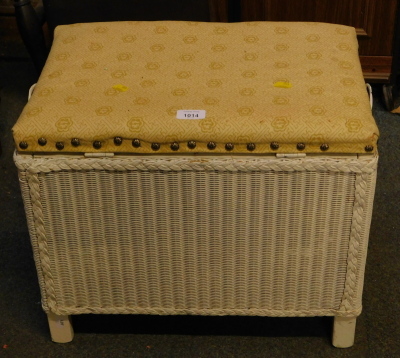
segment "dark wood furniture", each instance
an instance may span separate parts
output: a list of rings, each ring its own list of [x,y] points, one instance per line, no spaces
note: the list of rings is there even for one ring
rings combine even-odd
[[[399,0],[320,0],[315,1],[305,0],[239,0],[241,9],[239,21],[310,21],[336,23],[355,27],[358,34],[360,59],[366,81],[373,83],[384,83],[383,90],[387,108],[393,110],[393,100],[396,96],[396,80],[399,69],[399,34],[398,14]]]

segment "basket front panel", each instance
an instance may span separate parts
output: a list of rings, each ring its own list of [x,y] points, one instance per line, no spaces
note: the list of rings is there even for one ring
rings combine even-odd
[[[242,172],[206,171],[92,171],[62,171],[39,174],[47,252],[50,272],[46,282],[56,294],[51,305],[61,312],[74,313],[157,313],[260,314],[271,315],[271,311],[294,312],[311,315],[320,310],[338,310],[341,303],[346,278],[347,262],[355,189],[355,174],[336,172],[288,172],[266,171]]]

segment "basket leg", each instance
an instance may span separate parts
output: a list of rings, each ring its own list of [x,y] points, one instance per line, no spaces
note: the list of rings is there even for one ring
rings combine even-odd
[[[71,342],[73,338],[74,334],[70,316],[60,316],[50,312],[47,314],[52,341],[59,343],[64,343]]]
[[[340,348],[348,348],[354,345],[355,332],[356,322],[356,317],[341,317],[337,316],[339,317],[334,317],[333,333],[332,342],[333,346]]]

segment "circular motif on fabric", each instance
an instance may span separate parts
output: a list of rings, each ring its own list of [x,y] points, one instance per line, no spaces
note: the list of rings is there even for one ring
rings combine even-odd
[[[175,96],[184,96],[189,92],[185,89],[181,89],[183,88],[179,89],[176,89],[172,91],[172,94]]]
[[[203,99],[203,103],[207,105],[217,105],[219,103],[219,99],[211,97],[210,97]]]
[[[143,81],[139,84],[144,88],[146,88],[154,86],[156,83],[156,81],[152,80],[146,80],[144,81]]]
[[[175,75],[180,79],[185,79],[190,77],[191,76],[191,72],[187,71],[182,71],[180,72],[179,72]]]
[[[251,96],[255,94],[255,89],[251,88],[245,88],[240,90],[240,94],[243,96]]]
[[[125,43],[131,43],[135,41],[136,40],[136,36],[134,35],[126,35],[122,37],[122,41]]]
[[[346,105],[355,107],[358,106],[359,102],[356,98],[352,97],[345,97],[344,100],[344,102]]]
[[[64,132],[68,131],[73,124],[71,117],[63,117],[59,119],[58,119],[55,125],[58,132]]]
[[[70,56],[70,54],[68,53],[59,53],[61,54],[57,54],[55,57],[57,61],[63,61],[67,60]]]
[[[220,44],[212,46],[212,51],[217,52],[222,52],[226,50],[228,48],[225,45]]]
[[[321,116],[325,115],[326,111],[326,109],[322,106],[312,106],[310,109],[310,113],[315,116]]]
[[[362,121],[359,119],[350,119],[346,121],[346,126],[349,132],[359,132],[363,125],[362,126]]]
[[[69,36],[65,38],[62,42],[65,44],[69,44],[75,41],[76,40],[76,36]]]
[[[335,30],[338,34],[342,35],[346,35],[349,34],[349,30],[348,30],[344,28],[336,28]]]
[[[97,63],[93,62],[85,62],[82,64],[82,68],[85,69],[93,69],[97,67]]]
[[[51,73],[48,77],[48,78],[52,79],[60,77],[63,73],[63,71],[59,70],[57,71],[55,71]]]
[[[65,104],[70,105],[75,105],[80,103],[81,101],[81,99],[77,97],[70,96],[70,97],[65,98],[64,100]]]
[[[139,97],[135,98],[133,102],[137,105],[146,105],[151,101],[147,98],[143,97]]]
[[[256,53],[247,53],[244,55],[244,59],[247,61],[253,61],[257,60],[258,56],[258,54]]]
[[[112,107],[110,106],[102,106],[95,110],[96,114],[99,116],[105,116],[109,115],[112,111]]]
[[[255,70],[248,70],[250,71],[246,71],[242,72],[242,77],[247,78],[252,78],[256,77],[257,73]]]
[[[317,60],[321,58],[322,56],[323,55],[319,52],[312,52],[307,54],[307,58],[310,60]]]
[[[160,44],[156,44],[150,47],[150,48],[152,52],[160,52],[164,50],[165,49],[164,45]]]
[[[119,94],[120,92],[117,90],[113,88],[111,88],[107,89],[104,93],[105,95],[110,96],[114,96]]]
[[[309,42],[318,42],[320,40],[320,36],[317,34],[311,34],[307,36],[306,39]]]
[[[320,95],[324,93],[324,88],[322,87],[317,86],[315,87],[311,87],[308,92],[312,95]]]
[[[205,133],[211,133],[216,125],[216,124],[213,118],[208,118],[198,121],[201,131]]]
[[[342,51],[349,51],[353,48],[348,44],[344,43],[341,43],[337,45],[337,48]]]
[[[209,68],[213,70],[219,70],[225,67],[225,64],[221,62],[212,62],[211,64],[210,62]]]
[[[348,61],[341,61],[340,63],[339,61],[339,66],[344,69],[348,70],[353,69],[354,66],[353,63],[352,63]]]
[[[147,68],[145,69],[151,70],[155,70],[159,69],[160,65],[157,63],[153,62],[149,62],[145,67]]]
[[[108,28],[104,26],[98,26],[100,27],[96,27],[94,30],[94,32],[101,34],[106,33],[108,30]]]
[[[274,129],[276,131],[284,131],[287,127],[289,124],[289,120],[287,117],[283,116],[279,117],[275,117],[271,123],[271,125]]]
[[[277,105],[285,105],[289,104],[289,99],[288,97],[276,96],[273,99],[273,103]]]
[[[117,70],[113,72],[112,72],[111,76],[114,78],[122,78],[126,76],[127,74],[127,72],[123,70]]]
[[[236,111],[240,114],[238,115],[245,116],[250,116],[254,111],[255,110],[251,107],[241,107]]]
[[[343,83],[341,84],[348,87],[354,86],[355,84],[356,83],[354,79],[350,78],[344,78],[339,82]]]
[[[194,57],[192,54],[184,54],[180,56],[181,61],[190,62],[188,61],[193,61]]]
[[[289,67],[289,63],[287,62],[276,62],[274,65],[274,67],[280,69],[287,68]]]
[[[27,116],[32,117],[39,115],[42,111],[42,107],[35,107],[31,109],[30,109],[27,114]]]
[[[245,36],[244,39],[245,42],[251,44],[257,43],[259,40],[259,38],[257,36],[253,35],[247,35],[249,36]]]
[[[222,81],[218,79],[212,79],[208,81],[207,82],[207,86],[211,88],[216,88],[221,86],[222,85]]]
[[[172,116],[176,116],[177,112],[177,111],[182,109],[182,107],[176,106],[171,106],[173,107],[169,107],[166,112],[170,115]]]
[[[226,34],[228,32],[228,28],[224,27],[218,27],[214,28],[214,33],[216,34],[223,35],[221,34]]]
[[[285,44],[278,44],[274,46],[274,48],[275,50],[280,52],[285,51],[287,51],[289,49],[289,45]]]
[[[89,48],[90,51],[98,51],[102,49],[103,47],[103,45],[99,43],[91,43],[88,48]]]
[[[184,43],[188,44],[192,44],[196,43],[198,39],[197,38],[196,36],[187,36],[183,38]]]
[[[323,74],[323,71],[319,69],[312,69],[307,72],[310,76],[315,77],[319,76]]]
[[[289,31],[290,30],[286,27],[276,27],[274,30],[275,33],[277,34],[284,35],[282,34],[287,34]]]
[[[132,117],[127,123],[127,125],[130,131],[133,132],[140,132],[141,129],[143,125],[143,121],[142,117]]]
[[[48,96],[54,92],[54,89],[50,87],[42,89],[39,93],[39,96],[44,97]]]
[[[132,57],[133,56],[129,53],[121,53],[117,55],[117,59],[120,61],[127,61],[131,59]]]
[[[168,28],[165,26],[157,26],[154,31],[156,32],[154,33],[161,34],[166,34],[168,32]]]

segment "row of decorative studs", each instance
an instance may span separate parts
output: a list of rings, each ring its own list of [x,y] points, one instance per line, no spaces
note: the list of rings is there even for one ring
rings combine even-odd
[[[210,150],[214,150],[217,146],[216,142],[211,141],[207,143],[207,148]],[[138,139],[132,139],[132,146],[137,148],[141,147],[141,141]],[[119,147],[123,141],[123,137],[114,137],[114,144]],[[170,146],[171,150],[175,151],[179,150],[180,146],[178,142],[173,142]],[[247,143],[247,151],[254,151],[256,148],[256,143]],[[187,142],[188,149],[196,149],[196,142],[192,140]],[[71,145],[76,147],[80,146],[80,140],[77,138],[73,138],[71,141]],[[102,141],[94,141],[92,146],[96,149],[101,149],[102,145]],[[230,151],[234,149],[234,143],[225,143],[225,150]],[[45,146],[47,144],[47,140],[44,138],[39,138],[37,143],[41,146]],[[278,150],[280,146],[277,142],[270,143],[270,148],[273,150]],[[153,151],[158,151],[161,146],[159,143],[152,143],[151,147]],[[296,148],[300,151],[304,150],[307,146],[303,143],[297,143]],[[59,151],[64,149],[64,142],[56,142],[56,147]],[[28,148],[28,143],[24,141],[19,143],[19,147],[24,150]],[[329,145],[325,143],[320,146],[321,151],[326,151],[329,149]],[[374,148],[372,145],[368,145],[364,148],[366,152],[372,152]]]

